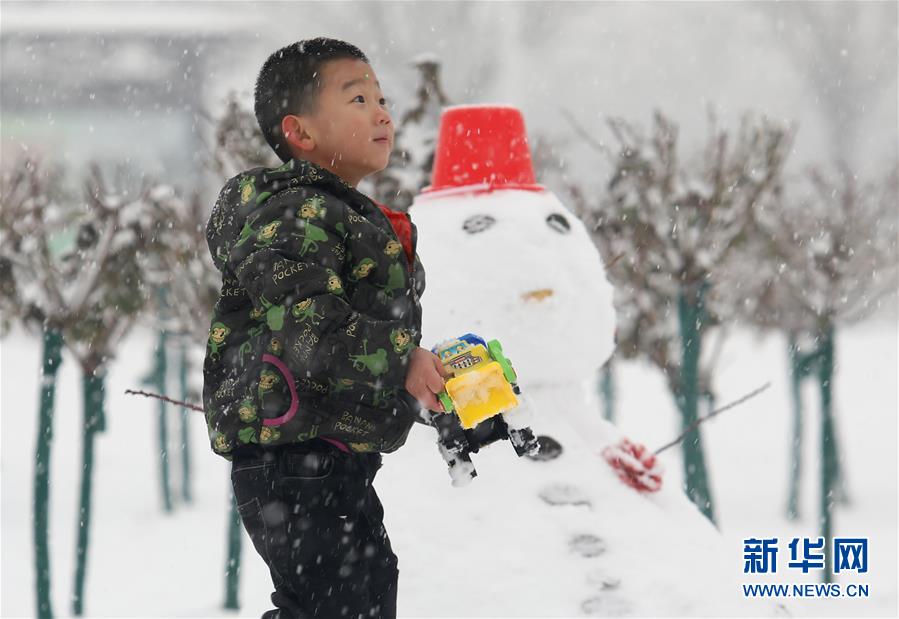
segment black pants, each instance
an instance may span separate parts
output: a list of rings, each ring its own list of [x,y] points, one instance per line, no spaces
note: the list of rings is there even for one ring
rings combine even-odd
[[[358,619],[395,617],[398,575],[397,560],[383,524],[383,508],[371,483],[381,465],[381,454],[348,454],[323,441],[313,440],[298,444],[233,454],[231,478],[240,517],[257,551],[269,567],[275,590],[270,598],[278,609],[265,613],[262,617],[279,619],[317,617]]]

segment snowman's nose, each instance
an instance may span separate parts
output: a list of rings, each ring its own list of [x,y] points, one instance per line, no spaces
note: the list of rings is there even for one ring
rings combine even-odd
[[[538,289],[526,292],[522,294],[522,298],[526,301],[541,301],[546,298],[551,296],[555,293],[552,289],[544,288],[542,289]]]

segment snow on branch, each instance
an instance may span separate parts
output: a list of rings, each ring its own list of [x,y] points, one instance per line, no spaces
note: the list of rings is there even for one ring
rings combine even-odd
[[[164,234],[173,221],[169,212],[159,208],[155,198],[167,192],[146,179],[136,197],[110,186],[97,165],[91,165],[83,182],[84,194],[80,197],[63,191],[63,170],[54,168],[50,174],[36,159],[21,159],[3,170],[2,217],[0,221],[0,299],[5,314],[32,327],[57,329],[63,333],[65,343],[86,371],[93,372],[114,355],[118,344],[148,305],[155,265],[171,260],[166,256],[174,252],[171,235]]]
[[[853,324],[878,311],[883,297],[896,293],[899,256],[897,249],[897,172],[894,164],[879,178],[862,180],[844,163],[838,162],[829,167],[813,166],[779,198],[776,209],[759,218],[753,238],[730,260],[723,263],[721,270],[727,277],[740,280],[740,289],[722,297],[743,319],[757,326],[799,333],[812,333],[825,324]]]
[[[259,127],[252,109],[243,105],[237,93],[231,90],[226,98],[223,112],[217,116],[205,111],[201,112],[201,117],[207,121],[213,132],[213,142],[204,144],[206,166],[223,181],[245,170],[255,167],[276,167],[282,163],[268,144]]]
[[[679,292],[704,286],[709,288],[706,319],[702,321],[702,329],[719,324],[726,317],[717,303],[715,289],[733,284],[717,277],[717,265],[748,240],[759,213],[769,209],[783,188],[783,169],[795,132],[793,128],[750,114],[745,114],[736,130],[721,129],[710,115],[705,145],[697,152],[683,152],[678,125],[658,111],[648,132],[631,122],[618,118],[608,120],[608,127],[618,147],[605,148],[613,168],[605,193],[592,202],[577,190],[573,194],[609,268],[609,277],[615,286],[618,315],[618,351],[626,357],[643,356],[662,369],[672,384],[678,383],[679,349],[677,302]],[[700,381],[709,382],[707,374]]]

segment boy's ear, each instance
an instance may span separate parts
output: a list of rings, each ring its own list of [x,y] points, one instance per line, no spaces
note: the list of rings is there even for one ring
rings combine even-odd
[[[296,149],[301,152],[308,152],[315,148],[315,140],[309,133],[303,118],[295,115],[287,115],[282,118],[281,125],[282,132],[287,143]]]

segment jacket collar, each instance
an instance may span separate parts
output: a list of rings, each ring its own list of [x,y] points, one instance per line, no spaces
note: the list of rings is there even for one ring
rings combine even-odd
[[[341,177],[315,163],[300,159],[294,158],[277,168],[263,170],[262,175],[263,186],[271,184],[277,189],[281,182],[286,181],[289,186],[306,185],[318,187],[324,190],[354,207],[364,205],[369,207],[373,206],[372,200],[367,196],[350,185]]]

